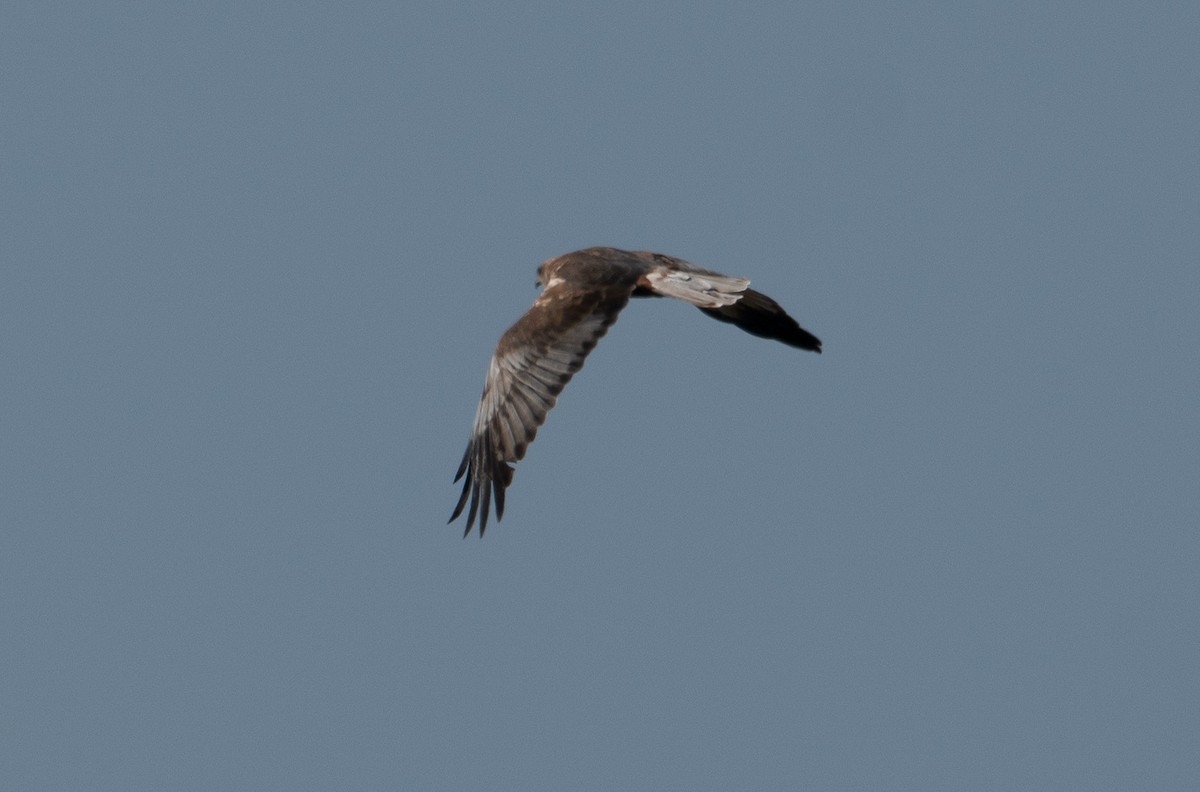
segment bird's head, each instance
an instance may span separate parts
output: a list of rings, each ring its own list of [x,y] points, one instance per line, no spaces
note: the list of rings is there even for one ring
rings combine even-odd
[[[537,280],[535,285],[540,288],[544,287],[550,282],[561,263],[562,256],[545,260],[539,267],[538,270]]]

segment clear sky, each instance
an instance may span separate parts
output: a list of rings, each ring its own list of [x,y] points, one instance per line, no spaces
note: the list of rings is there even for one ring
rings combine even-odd
[[[1200,7],[1193,3],[350,3],[9,3],[0,17],[0,483],[0,787],[16,790],[632,789],[1196,790],[1200,784]],[[531,304],[540,260],[598,244],[656,250],[752,280],[826,342],[821,357],[754,338],[672,300],[633,303],[564,393],[509,489],[506,518],[481,541],[445,524],[458,492],[452,484],[496,338]]]

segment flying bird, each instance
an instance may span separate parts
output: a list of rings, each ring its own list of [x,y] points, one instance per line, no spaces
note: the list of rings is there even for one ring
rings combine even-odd
[[[503,517],[505,492],[513,477],[512,463],[521,460],[558,396],[631,297],[673,297],[688,302],[715,319],[734,324],[748,333],[819,353],[822,342],[804,329],[772,299],[749,288],[749,279],[727,276],[663,254],[596,246],[552,258],[539,265],[537,285],[544,288],[530,309],[503,334],[491,359],[470,439],[454,481],[467,477],[449,523],[459,517],[470,500],[464,537],[470,534],[478,514],[480,537],[485,532],[492,495],[498,522]]]

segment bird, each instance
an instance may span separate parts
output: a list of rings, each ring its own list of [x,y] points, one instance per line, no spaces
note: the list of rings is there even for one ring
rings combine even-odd
[[[539,266],[537,284],[543,289],[529,310],[502,335],[491,359],[469,441],[453,482],[464,479],[462,491],[448,523],[458,518],[470,500],[464,538],[470,534],[478,515],[480,538],[485,532],[493,496],[497,523],[503,518],[506,491],[514,476],[511,464],[520,461],[561,392],[632,297],[673,297],[691,304],[718,321],[730,323],[755,336],[776,340],[795,348],[821,353],[821,340],[803,328],[772,299],[749,288],[749,279],[728,276],[662,253],[593,246],[548,259]]]

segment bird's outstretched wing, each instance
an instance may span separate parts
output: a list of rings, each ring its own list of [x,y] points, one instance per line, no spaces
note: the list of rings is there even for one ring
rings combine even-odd
[[[462,492],[449,521],[456,519],[470,500],[465,536],[471,532],[478,514],[480,537],[485,532],[493,494],[497,521],[503,517],[505,489],[510,485],[514,469],[508,464],[521,460],[560,393],[629,300],[633,285],[616,284],[604,289],[582,289],[565,282],[550,283],[528,312],[501,337],[491,360],[473,431],[454,481],[465,477]]]
[[[731,323],[756,336],[780,341],[785,344],[808,351],[821,352],[821,340],[805,330],[772,299],[761,293],[747,288],[741,294],[741,299],[734,303],[717,307],[700,307],[704,313],[720,321]]]
[[[645,253],[655,262],[640,279],[635,294],[674,297],[695,305],[708,315],[720,321],[731,323],[756,336],[775,340],[805,350],[821,352],[821,343],[817,337],[805,330],[770,297],[748,288],[750,281],[744,278],[732,277],[698,267],[688,262],[659,254]]]

